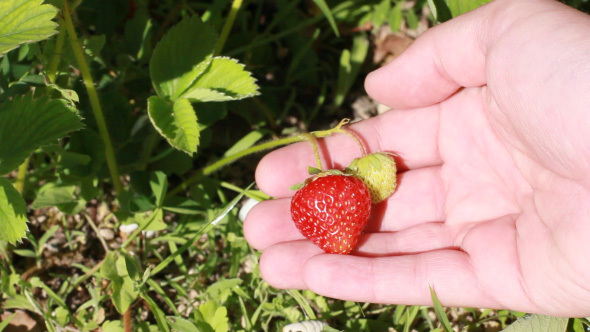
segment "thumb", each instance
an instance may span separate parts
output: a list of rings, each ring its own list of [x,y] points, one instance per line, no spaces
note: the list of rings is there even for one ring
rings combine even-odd
[[[404,53],[387,65],[369,74],[365,82],[366,92],[376,100],[390,107],[402,109],[429,106],[444,100],[462,87],[478,87],[486,84],[486,70],[490,70],[486,64],[486,56],[506,30],[515,28],[517,22],[543,11],[567,8],[568,7],[555,1],[540,0],[497,0],[430,29],[419,37]]]

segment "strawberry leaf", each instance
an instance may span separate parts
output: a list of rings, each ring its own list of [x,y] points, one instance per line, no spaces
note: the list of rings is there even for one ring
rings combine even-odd
[[[528,315],[520,318],[515,322],[502,331],[509,332],[562,332],[566,331],[568,323],[568,318],[563,318],[553,317],[535,314],[536,315]]]
[[[56,33],[57,24],[52,21],[58,11],[54,6],[46,4],[42,4],[43,0],[7,0],[5,1],[0,1],[0,55],[18,47],[23,44],[30,43],[46,39]]]
[[[173,102],[170,102],[162,98],[155,96],[148,98],[148,114],[151,121],[154,126],[161,135],[167,139],[171,146],[190,155],[196,152],[199,142],[200,133],[196,114],[190,102],[186,99],[179,99]]]
[[[62,100],[51,100],[46,97],[34,100],[31,94],[22,97],[17,97],[0,105],[0,153],[0,174],[6,174],[19,166],[32,151],[43,145],[49,144],[71,132],[82,128],[81,118],[75,114],[72,109],[66,106],[66,102]]]
[[[171,28],[168,32],[156,46],[150,61],[150,74],[153,85],[159,97],[167,97],[173,100],[178,99],[195,80],[209,67],[217,41],[217,35],[211,26],[202,22],[197,15],[190,18],[185,19],[175,26]]]
[[[258,87],[255,80],[248,71],[245,70],[243,65],[233,59],[224,57],[215,57],[212,61],[207,69],[187,90],[180,98],[187,98],[193,101],[205,102],[210,101],[221,101],[236,100],[254,96],[259,94]]]
[[[28,227],[27,228],[26,206],[24,201],[18,192],[7,179],[0,177],[0,241],[7,241],[13,244],[20,240],[24,237]]]

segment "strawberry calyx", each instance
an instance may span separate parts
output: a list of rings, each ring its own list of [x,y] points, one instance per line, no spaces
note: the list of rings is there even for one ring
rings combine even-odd
[[[303,183],[299,183],[292,186],[288,189],[295,191],[299,190],[318,178],[330,175],[352,176],[352,174],[348,174],[340,170],[336,169],[323,170],[310,166],[308,168],[308,172],[311,176],[306,179]]]

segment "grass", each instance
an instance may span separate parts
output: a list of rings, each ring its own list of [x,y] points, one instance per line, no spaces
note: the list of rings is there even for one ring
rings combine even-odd
[[[30,209],[27,239],[15,245],[0,242],[0,330],[10,331],[20,325],[31,324],[31,331],[245,331],[281,331],[286,324],[308,320],[321,320],[337,331],[500,331],[524,314],[510,311],[463,308],[442,308],[439,303],[432,307],[359,303],[326,298],[310,291],[276,290],[262,280],[258,266],[260,254],[246,243],[238,213],[246,197],[264,199],[268,196],[250,187],[259,155],[245,156],[254,144],[288,135],[285,143],[307,139],[293,134],[332,127],[337,119],[375,113],[374,103],[359,110],[351,106],[364,97],[362,82],[364,75],[381,64],[370,61],[378,42],[377,34],[385,28],[414,37],[420,23],[433,24],[423,1],[286,1],[190,1],[168,2],[84,0],[76,9],[67,27],[71,37],[78,28],[81,40],[66,41],[63,33],[35,47],[12,51],[4,57],[1,82],[5,88],[29,75],[49,74],[50,81],[81,96],[76,106],[88,127],[53,145],[36,150],[22,167],[6,177],[19,183],[19,188],[30,207],[44,191],[54,185],[68,198],[55,205]],[[190,15],[200,15],[222,35],[216,51],[241,60],[258,80],[261,96],[228,103],[203,103],[196,106],[201,138],[198,153],[193,157],[173,149],[147,125],[146,100],[153,92],[148,70],[150,51],[171,25]],[[570,320],[569,331],[581,332],[587,327],[587,320]],[[109,180],[109,171],[122,174],[120,183]],[[107,127],[113,141],[106,146],[102,144]],[[5,99],[14,90],[2,90]],[[400,26],[387,27],[387,23],[398,22]],[[391,13],[392,19],[378,14]],[[101,114],[95,118],[97,104]]]

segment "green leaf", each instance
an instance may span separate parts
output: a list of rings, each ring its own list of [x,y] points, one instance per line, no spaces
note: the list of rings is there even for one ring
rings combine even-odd
[[[450,10],[445,1],[446,0],[428,0],[428,4],[431,10],[433,15],[438,22],[444,22],[452,18],[452,15]]]
[[[62,88],[54,84],[46,84],[46,86],[59,92],[63,98],[69,102],[72,105],[79,102],[79,97],[76,91],[75,90],[67,89]]]
[[[217,40],[217,36],[213,28],[201,21],[197,15],[190,18],[185,19],[175,26],[171,28],[156,46],[150,61],[150,75],[155,89],[159,96],[168,97],[173,100],[177,99],[207,68],[211,61]]]
[[[448,6],[448,10],[449,8],[452,15],[452,17],[455,17],[472,10],[478,7],[491,1],[492,0],[444,0]]]
[[[13,244],[20,240],[24,237],[27,230],[27,219],[26,215],[27,209],[24,201],[18,192],[7,179],[0,177],[0,241],[7,241]]]
[[[169,317],[166,317],[173,331],[174,330],[180,332],[200,332],[200,330],[190,321],[186,319],[179,317],[167,316]]]
[[[150,185],[153,193],[156,199],[156,206],[161,207],[167,192],[168,185],[167,178],[166,174],[162,172],[154,172],[151,177],[150,181]]]
[[[153,23],[148,14],[147,5],[140,5],[135,12],[133,18],[127,21],[125,28],[124,39],[122,43],[123,50],[124,50],[138,59],[142,59],[151,55],[152,47],[151,40],[153,28]]]
[[[36,288],[42,288],[55,303],[64,308],[67,308],[67,304],[65,302],[63,298],[58,295],[38,277],[34,277],[29,280],[31,286],[32,286]]]
[[[571,325],[573,332],[586,332],[584,324],[580,318],[573,318],[572,321]]]
[[[148,113],[150,120],[156,129],[162,136],[166,138],[170,145],[177,149],[185,152],[190,155],[196,152],[199,142],[200,132],[195,111],[190,103],[187,99],[179,99],[171,103],[157,96],[153,96],[148,99]]]
[[[256,130],[249,133],[237,142],[230,148],[224,153],[224,156],[229,156],[247,149],[254,145],[268,133],[268,131],[260,130]]]
[[[50,182],[42,187],[37,195],[37,196],[31,207],[34,209],[45,207],[50,207],[55,206],[61,211],[69,215],[78,213],[85,207],[86,201],[82,198],[78,198],[73,195],[76,189],[75,185],[64,186],[66,185],[58,185]]]
[[[383,24],[386,20],[391,8],[391,0],[382,0],[381,2],[376,5],[375,6],[372,13],[372,23],[374,27],[379,27],[383,25]]]
[[[102,35],[95,35],[87,37],[81,36],[79,40],[79,43],[83,50],[83,54],[86,61],[89,65],[100,53],[104,47],[106,42],[106,37],[103,33]],[[62,57],[63,61],[67,64],[78,64],[77,60],[73,50],[74,48],[71,44],[71,40],[68,40],[69,45],[66,45],[63,49],[63,53]]]
[[[51,237],[60,229],[60,225],[54,225],[46,231],[43,234],[40,238],[37,245],[38,247],[37,249],[40,254],[44,249],[45,244],[46,244]]]
[[[313,1],[318,7],[322,12],[328,21],[336,36],[340,36],[339,31],[334,18],[330,9],[324,0],[313,0]]]
[[[195,243],[193,242],[214,226],[234,208],[243,197],[246,193],[255,183],[251,183],[243,192],[238,195],[223,208],[216,217],[198,231],[194,236],[175,252],[171,255],[168,256],[153,269],[152,274],[156,274],[168,266],[174,259],[176,257],[181,254]]]
[[[27,249],[17,249],[13,250],[13,252],[18,255],[24,257],[35,258],[37,257],[35,252],[33,250]]]
[[[120,320],[108,321],[107,319],[102,325],[102,332],[124,332],[125,330],[123,324]]]
[[[164,203],[163,209],[172,212],[180,214],[187,214],[191,215],[198,214],[202,214],[203,212],[200,208],[199,203],[189,198],[176,196],[172,196],[174,197],[167,198]]]
[[[14,313],[7,318],[1,322],[0,323],[0,332],[4,330],[8,325],[12,319],[16,316],[16,313]]]
[[[22,44],[34,42],[46,39],[56,33],[57,24],[52,21],[58,11],[56,7],[46,4],[42,4],[43,0],[5,0],[0,2],[0,56]]]
[[[568,323],[568,318],[560,318],[541,315],[538,315],[528,315],[518,319],[518,320],[510,325],[510,326],[503,330],[503,332],[562,332],[566,330]]]
[[[0,105],[0,153],[0,174],[6,174],[20,165],[30,153],[42,145],[48,144],[72,131],[82,128],[81,118],[75,114],[72,109],[66,106],[66,102],[62,100],[51,100],[45,97],[33,101],[31,93],[21,97],[17,97]]]
[[[18,294],[18,295],[4,301],[3,308],[3,310],[10,309],[23,309],[28,310],[34,313],[36,309],[34,304],[35,302],[33,299],[33,303],[26,296]]]
[[[116,265],[117,255],[116,257],[116,252],[109,252],[104,259],[104,261],[100,268],[100,274],[105,278],[111,280],[118,278],[119,276],[117,272]]]
[[[200,102],[236,100],[254,96],[259,94],[258,87],[256,80],[252,77],[250,72],[246,71],[243,64],[234,59],[225,57],[215,57],[207,69],[187,90],[181,97]]]
[[[107,254],[100,270],[101,275],[110,280],[113,288],[112,301],[119,313],[123,314],[136,299],[139,294],[139,291],[134,283],[139,277],[139,273],[138,268],[132,258],[124,254],[122,254],[117,257],[117,253],[111,252]]]
[[[388,19],[388,24],[392,32],[395,33],[399,32],[403,19],[402,3],[397,3],[392,9]],[[431,0],[428,1],[429,5]]]
[[[4,273],[0,276],[1,278],[1,286],[0,291],[2,291],[6,297],[14,297],[17,295],[16,286],[21,278],[20,274],[14,273]]]
[[[344,50],[341,56],[337,88],[334,104],[337,108],[342,104],[346,95],[354,82],[365,59],[368,53],[369,43],[365,35],[360,34],[353,37],[353,44],[351,50]]]
[[[438,319],[441,323],[445,332],[454,332],[453,328],[452,328],[445,311],[444,308],[438,299],[437,295],[432,287],[430,287],[430,291],[433,304],[436,315]]]
[[[145,293],[142,293],[141,296],[146,302],[148,305],[155,319],[159,329],[159,331],[164,332],[169,332],[170,330],[168,325],[166,322],[166,318],[164,313],[154,301],[151,297]]]
[[[48,183],[41,187],[38,193],[36,198],[33,202],[31,206],[32,209],[38,209],[44,207],[50,207],[68,203],[75,201],[74,192],[76,188],[74,185],[66,186],[61,186],[54,183]]]
[[[162,209],[158,208],[149,213],[135,213],[134,218],[135,222],[139,225],[139,229],[143,228],[142,231],[158,231],[166,228],[168,226],[163,221],[163,213]]]
[[[65,308],[60,306],[61,307],[56,307],[54,311],[57,323],[62,326],[66,326],[68,324],[70,312]],[[102,331],[105,332],[105,330]]]
[[[419,19],[416,13],[413,9],[411,9],[406,12],[406,22],[409,28],[412,29],[417,29],[418,27]]]

